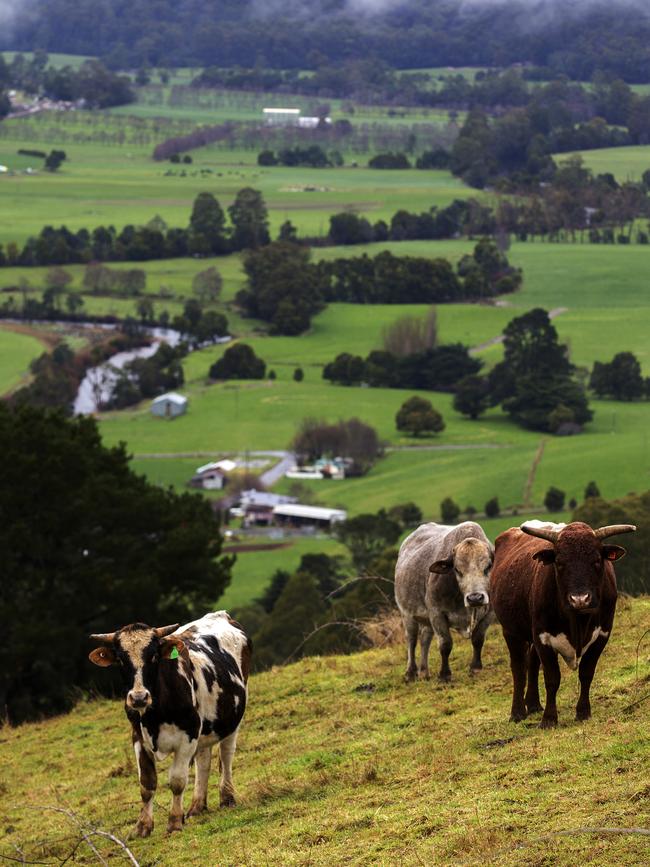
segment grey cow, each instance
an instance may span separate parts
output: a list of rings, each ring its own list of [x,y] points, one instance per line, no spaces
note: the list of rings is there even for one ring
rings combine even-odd
[[[421,650],[419,677],[429,679],[428,657],[431,642],[435,632],[441,656],[440,680],[450,680],[451,672],[448,662],[452,647],[451,627],[471,638],[473,650],[470,672],[482,669],[481,653],[488,626],[495,621],[489,599],[489,585],[494,549],[479,524],[467,521],[453,527],[431,522],[421,525],[405,539],[400,548],[395,573],[395,597],[402,616],[406,635],[408,658],[405,680],[409,681],[417,678],[418,670],[415,660],[415,651],[419,633]]]

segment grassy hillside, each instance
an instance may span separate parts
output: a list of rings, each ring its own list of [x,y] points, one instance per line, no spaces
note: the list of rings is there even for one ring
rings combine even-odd
[[[637,865],[648,862],[649,837],[596,831],[600,829],[650,828],[647,721],[650,641],[644,632],[650,628],[650,599],[620,601],[614,635],[597,671],[592,692],[594,718],[582,725],[573,721],[578,679],[563,664],[559,702],[560,724],[556,731],[539,731],[536,716],[523,724],[509,723],[510,679],[506,648],[497,628],[490,630],[484,656],[485,670],[474,678],[467,673],[469,642],[458,638],[452,658],[454,682],[447,686],[434,681],[407,686],[401,680],[405,659],[401,645],[348,657],[312,658],[253,677],[234,770],[239,807],[228,811],[218,809],[218,776],[213,770],[209,792],[210,812],[189,821],[182,832],[166,838],[164,830],[170,798],[163,770],[154,813],[156,825],[151,839],[129,842],[140,864],[227,865],[437,864],[562,865]],[[0,732],[4,818],[0,830],[0,855],[16,859],[17,848],[27,860],[53,861],[70,851],[76,831],[68,819],[43,807],[60,806],[124,838],[137,818],[139,795],[126,722],[120,702],[84,702],[68,716]],[[108,841],[93,838],[104,857],[117,851]],[[83,843],[76,857],[90,858]]]
[[[37,338],[27,334],[14,332],[0,324],[0,395],[3,395],[19,384],[28,375],[30,362],[44,351],[45,347]]]

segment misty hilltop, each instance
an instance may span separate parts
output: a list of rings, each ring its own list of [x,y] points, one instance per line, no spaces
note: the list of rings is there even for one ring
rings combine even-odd
[[[395,68],[477,65],[498,66],[527,62],[576,79],[588,79],[598,70],[620,76],[631,82],[646,80],[650,66],[650,12],[643,0],[571,0],[347,0],[192,0],[141,0],[135,3],[121,0],[0,0],[0,50],[40,50],[100,56],[112,68],[154,66],[264,66],[289,69],[313,69],[326,63],[378,56]]]

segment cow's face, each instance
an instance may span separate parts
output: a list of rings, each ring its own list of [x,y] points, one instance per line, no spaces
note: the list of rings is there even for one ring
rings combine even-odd
[[[153,628],[141,623],[136,623],[125,627],[109,635],[93,637],[102,641],[103,646],[97,648],[89,654],[90,660],[95,664],[103,667],[113,665],[119,665],[126,693],[126,708],[142,714],[154,703],[159,665],[180,655],[184,656],[188,653],[181,638],[168,634],[177,629],[177,624],[167,627]]]
[[[493,562],[493,551],[490,545],[480,540],[471,538],[462,541],[454,547],[451,558],[444,560],[437,561],[431,565],[430,572],[447,573],[452,571],[455,576],[466,607],[471,608],[490,605],[489,589],[490,581],[490,574]]]
[[[567,526],[559,535],[552,548],[546,548],[533,554],[533,558],[543,563],[554,567],[559,596],[563,606],[578,612],[591,613],[599,609],[605,570],[605,564],[620,559],[626,553],[623,547],[612,544],[603,544],[589,526],[576,523]]]

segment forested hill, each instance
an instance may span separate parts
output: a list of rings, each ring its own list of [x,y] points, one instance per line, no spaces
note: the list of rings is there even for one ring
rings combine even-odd
[[[530,63],[585,80],[597,70],[612,72],[631,82],[648,80],[650,73],[650,12],[642,0],[581,0],[568,6],[560,0],[275,0],[269,3],[256,0],[74,0],[34,0],[29,4],[17,4],[12,20],[3,20],[0,49],[32,50],[39,47],[48,51],[99,55],[115,68],[148,64],[160,66],[252,66],[258,64],[281,68],[315,68],[321,63],[377,55],[396,68]]]

